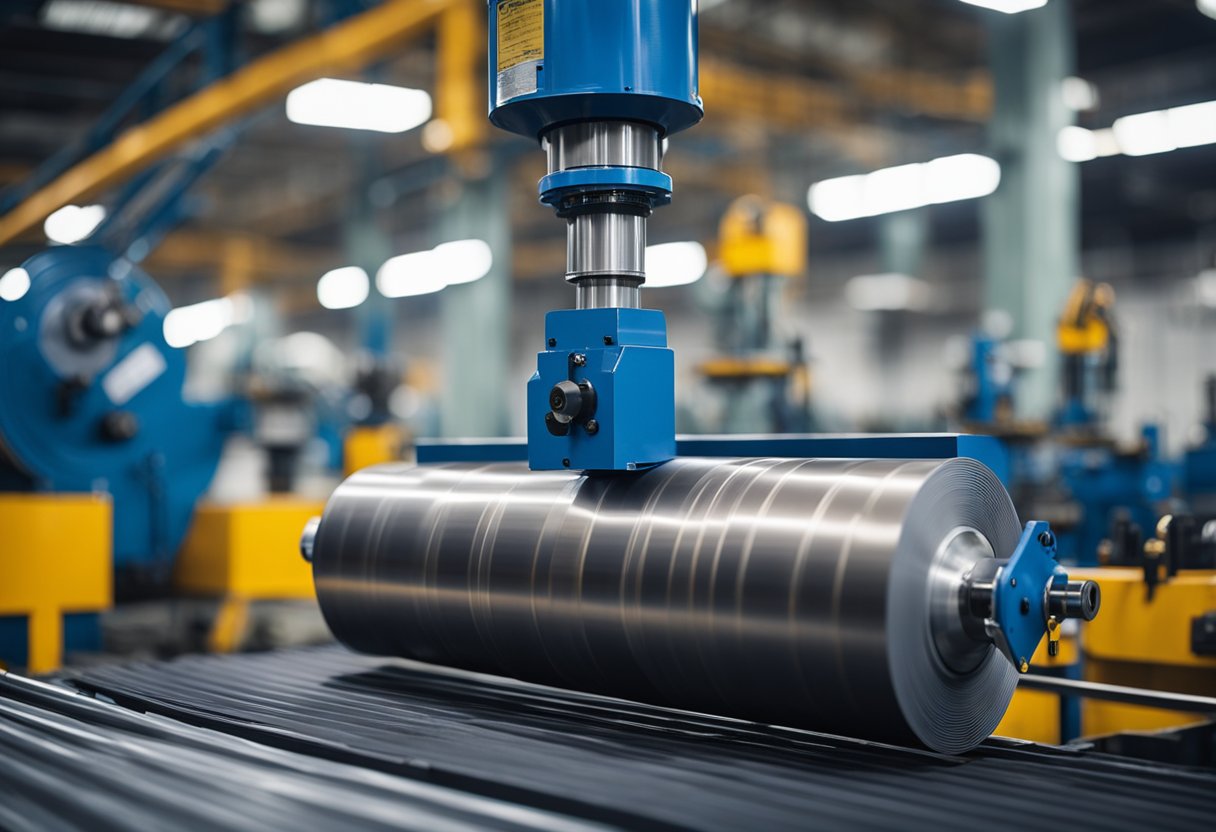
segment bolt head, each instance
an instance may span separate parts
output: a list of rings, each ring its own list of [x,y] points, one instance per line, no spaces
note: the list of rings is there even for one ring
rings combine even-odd
[[[1038,537],[1038,542],[1045,548],[1049,548],[1053,546],[1055,542],[1054,536],[1048,531],[1043,531]]]
[[[584,366],[586,363],[586,355],[579,353],[574,355],[572,361],[575,366]]]
[[[548,346],[551,348],[556,347],[557,342],[555,338],[549,338],[547,341]]]
[[[599,424],[597,420],[592,419],[587,422],[585,426],[586,430],[589,435],[594,435],[598,432],[599,428]]]
[[[612,336],[607,335],[603,337],[603,343],[607,346],[611,346],[614,344],[614,340]]]
[[[564,467],[569,468],[571,464],[571,461],[567,458],[563,458],[562,463]]]

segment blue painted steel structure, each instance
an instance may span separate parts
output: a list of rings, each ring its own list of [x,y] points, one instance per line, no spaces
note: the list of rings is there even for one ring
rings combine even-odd
[[[7,467],[6,487],[51,492],[107,491],[114,504],[114,555],[116,570],[155,580],[165,577],[190,521],[196,499],[205,491],[215,470],[226,431],[234,427],[238,416],[234,404],[195,405],[182,401],[185,354],[166,345],[162,326],[170,305],[158,286],[137,268],[98,247],[57,247],[33,256],[23,266],[30,276],[30,290],[20,299],[0,304],[0,438],[5,454],[0,467]]]
[[[1005,447],[993,437],[943,433],[939,434],[888,434],[884,435],[832,434],[681,436],[676,439],[676,453],[683,456],[734,457],[933,459],[970,458],[985,464],[1003,480],[1009,474]],[[527,461],[528,457],[528,440],[516,439],[441,441],[420,440],[417,446],[418,463]]]

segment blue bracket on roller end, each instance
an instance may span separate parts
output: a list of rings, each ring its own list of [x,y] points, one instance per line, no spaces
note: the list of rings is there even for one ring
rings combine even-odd
[[[546,315],[546,350],[538,355],[538,369],[528,383],[528,462],[532,469],[641,470],[675,456],[674,353],[667,348],[664,316],[660,311],[622,308],[551,311]]]
[[[1067,573],[1057,562],[1057,541],[1047,522],[1030,520],[1025,526],[1019,542],[1011,556],[1005,560],[988,559],[977,565],[965,583],[964,602],[976,618],[983,620],[986,634],[1022,674],[1028,671],[1030,661],[1045,633],[1049,638],[1049,655],[1057,655],[1061,622],[1067,618],[1094,619],[1100,605],[1100,590],[1094,581],[1070,581]]]

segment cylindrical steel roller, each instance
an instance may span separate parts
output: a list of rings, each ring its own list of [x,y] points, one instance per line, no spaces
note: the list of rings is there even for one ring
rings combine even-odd
[[[530,471],[518,464],[376,467],[351,476],[336,492],[307,542],[322,610],[336,637],[353,648],[685,708],[893,742],[917,741],[945,753],[969,749],[988,736],[1002,717],[1017,682],[1014,667],[967,621],[960,587],[978,559],[1008,556],[1019,540],[1018,518],[1003,487],[986,467],[967,459],[939,461],[678,458],[646,473],[606,475]]]

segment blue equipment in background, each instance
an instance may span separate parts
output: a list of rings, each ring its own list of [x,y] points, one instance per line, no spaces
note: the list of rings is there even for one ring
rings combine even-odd
[[[225,435],[236,422],[232,404],[191,404],[182,400],[185,354],[166,345],[162,327],[170,304],[160,288],[138,268],[100,248],[63,246],[40,252],[23,264],[31,284],[22,298],[0,304],[0,438],[5,455],[0,458],[0,486],[7,490],[51,492],[108,492],[113,500],[113,555],[119,592],[163,584],[191,519],[196,501],[206,490],[217,466]]]
[[[665,137],[698,123],[704,113],[697,91],[697,4],[650,0],[623,3],[574,3],[551,0],[489,0],[489,63],[490,121],[502,128],[540,142],[548,157],[548,173],[539,183],[540,200],[568,222],[567,280],[576,286],[578,309],[549,313],[537,370],[528,385],[528,444],[531,469],[640,470],[675,456],[674,356],[667,346],[665,319],[661,312],[639,309],[639,288],[645,280],[646,221],[652,211],[671,200],[672,181],[660,168]]]

